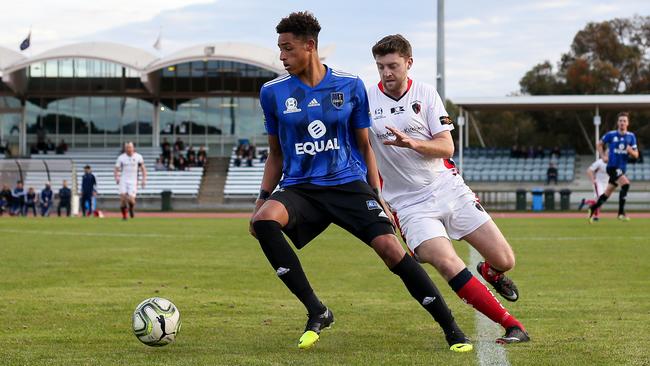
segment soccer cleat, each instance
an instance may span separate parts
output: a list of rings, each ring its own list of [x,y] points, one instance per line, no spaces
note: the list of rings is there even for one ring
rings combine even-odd
[[[454,321],[449,328],[444,329],[445,333],[445,338],[448,343],[450,351],[455,352],[468,352],[473,350],[473,346],[471,343],[470,339],[465,336],[465,335]]]
[[[626,215],[622,214],[617,216],[618,220],[628,222],[626,221],[630,221],[630,217]]]
[[[134,209],[133,207],[129,207],[129,210],[128,208],[130,218],[134,218]]]
[[[319,335],[322,330],[330,328],[334,321],[334,317],[332,312],[327,308],[324,313],[317,315],[313,316],[309,316],[308,320],[306,324],[304,333],[299,340],[298,348],[302,349],[308,349],[314,346],[319,339]]]
[[[597,221],[598,221],[596,216],[595,218],[595,211],[590,205],[588,208],[588,217],[589,223],[593,223]]]
[[[499,273],[495,275],[489,275],[486,272],[490,270],[486,268],[484,273],[485,262],[479,262],[477,265],[477,270],[485,280],[493,286],[497,292],[507,300],[513,302],[517,301],[519,297],[518,290],[514,282],[502,273]]]
[[[527,332],[519,327],[515,326],[507,329],[505,334],[501,337],[497,338],[496,343],[499,344],[504,344],[519,343],[526,342],[530,341],[530,337],[528,336]]]
[[[586,203],[586,199],[584,198],[583,198],[580,203],[578,209],[580,211],[582,210]]]

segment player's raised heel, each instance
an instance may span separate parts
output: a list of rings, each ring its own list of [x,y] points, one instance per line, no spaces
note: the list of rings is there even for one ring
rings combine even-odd
[[[512,280],[508,278],[505,274],[501,273],[497,276],[488,276],[484,267],[487,267],[483,264],[486,262],[479,262],[477,265],[477,270],[486,281],[492,285],[497,292],[507,300],[513,302],[517,301],[519,297],[519,293],[517,287]]]
[[[334,317],[332,312],[327,308],[324,313],[314,316],[309,316],[305,329],[305,331],[299,340],[298,348],[303,349],[308,349],[314,346],[320,337],[320,332],[324,329],[329,329],[333,323],[334,325]]]

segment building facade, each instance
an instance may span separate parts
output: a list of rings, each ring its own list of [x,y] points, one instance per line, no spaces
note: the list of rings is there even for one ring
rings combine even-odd
[[[143,50],[114,43],[95,42],[70,45],[50,50],[29,58],[8,49],[0,48],[0,141],[8,146],[14,155],[26,156],[37,146],[49,143],[58,144],[63,141],[71,148],[117,148],[125,141],[133,141],[139,146],[157,146],[165,139],[171,143],[178,139],[193,146],[208,146],[213,155],[227,155],[240,138],[265,143],[263,117],[258,97],[261,85],[285,72],[276,51],[243,43],[218,43],[193,46],[163,57],[157,57]]]

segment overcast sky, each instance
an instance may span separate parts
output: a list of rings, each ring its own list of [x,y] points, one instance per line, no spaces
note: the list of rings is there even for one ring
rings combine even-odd
[[[100,1],[63,0],[51,1],[22,0],[13,2],[0,13],[0,45],[15,50],[32,27],[32,47],[24,53],[31,56],[60,45],[88,41],[111,41],[143,48],[152,53],[165,55],[193,44],[223,41],[243,41],[276,49],[277,36],[274,27],[282,17],[295,10],[310,10],[317,16],[323,29],[320,36],[320,46],[335,45],[336,50],[326,63],[343,70],[361,75],[366,83],[374,83],[378,78],[370,52],[371,46],[384,35],[398,33],[405,35],[413,45],[415,62],[411,75],[419,80],[435,84],[436,64],[436,1],[390,1],[384,0],[366,1],[334,0],[315,2],[280,0],[182,0],[122,0]],[[547,59],[556,63],[562,53],[567,51],[574,35],[589,22],[637,15],[650,15],[650,0],[599,1],[595,0],[497,1],[457,0],[446,2],[446,92],[448,98],[474,96],[502,96],[519,90],[518,80],[534,65]],[[163,52],[158,52],[151,47],[161,29]]]

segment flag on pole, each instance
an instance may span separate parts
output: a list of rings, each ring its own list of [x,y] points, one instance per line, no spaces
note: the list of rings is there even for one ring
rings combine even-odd
[[[19,47],[21,51],[23,51],[30,47],[31,39],[31,28],[27,36],[22,42]]]
[[[157,50],[158,51],[160,51],[162,47],[161,38],[161,32],[159,32],[158,36],[154,44],[153,43],[153,48]]]

